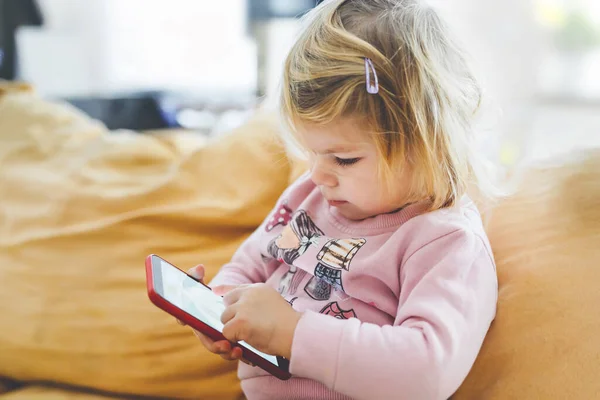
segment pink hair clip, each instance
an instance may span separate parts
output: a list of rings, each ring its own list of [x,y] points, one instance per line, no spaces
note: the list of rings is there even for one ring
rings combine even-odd
[[[369,94],[377,94],[379,91],[378,79],[376,71],[373,63],[370,58],[365,58],[365,62],[366,84],[366,89]],[[373,82],[371,79],[371,74],[373,78]]]

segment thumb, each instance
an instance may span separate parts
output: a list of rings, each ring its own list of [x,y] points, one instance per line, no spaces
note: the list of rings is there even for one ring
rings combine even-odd
[[[203,280],[205,276],[205,270],[204,265],[200,264],[188,270],[187,274],[198,280],[203,281]]]

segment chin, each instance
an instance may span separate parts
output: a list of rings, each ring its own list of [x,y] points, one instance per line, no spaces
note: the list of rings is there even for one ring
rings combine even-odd
[[[366,219],[370,217],[368,214],[358,211],[345,211],[339,210],[340,214],[346,218],[353,221],[360,221]]]

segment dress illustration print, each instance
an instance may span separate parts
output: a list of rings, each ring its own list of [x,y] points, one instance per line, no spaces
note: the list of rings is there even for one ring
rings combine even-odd
[[[294,261],[302,255],[312,246],[323,246],[316,256],[314,274],[304,287],[304,291],[313,299],[319,301],[326,301],[330,299],[334,291],[344,291],[342,280],[343,271],[349,271],[352,260],[361,247],[365,244],[366,240],[361,238],[337,239],[327,238],[312,220],[304,210],[299,210],[288,218],[282,218],[291,214],[290,210],[284,205],[275,210],[274,215],[268,222],[266,229],[270,232],[277,223],[284,226],[281,234],[271,241],[268,246],[268,253],[280,262],[286,264],[289,268],[280,280],[278,290],[283,296],[292,296],[291,305],[298,298],[294,296],[307,272],[294,265]],[[346,319],[357,316],[353,310],[344,310],[337,301],[332,301],[321,309],[321,313],[343,319]]]

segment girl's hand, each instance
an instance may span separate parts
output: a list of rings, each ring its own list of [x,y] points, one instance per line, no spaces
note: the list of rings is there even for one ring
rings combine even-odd
[[[244,341],[259,350],[268,354],[280,356],[290,359],[292,343],[295,330],[302,314],[295,311],[285,299],[274,289],[264,284],[252,284],[254,285],[231,286],[218,286],[213,289],[217,294],[224,295],[224,302],[227,307],[220,318],[224,324],[223,335],[232,342]]]
[[[244,359],[242,357],[242,348],[232,345],[228,340],[214,341],[202,333],[192,328],[193,331],[205,348],[211,352],[220,355],[224,360],[235,361],[239,360],[247,364],[252,365]],[[189,269],[187,273],[204,284],[205,269],[203,265],[197,265],[196,267]],[[180,325],[185,326],[184,322],[177,319],[177,321]]]
[[[205,284],[204,279],[205,274],[205,270],[204,265],[200,264],[188,270],[187,273],[189,275],[196,279],[202,283]],[[183,321],[176,319],[176,320],[180,325],[184,326],[186,325]]]

